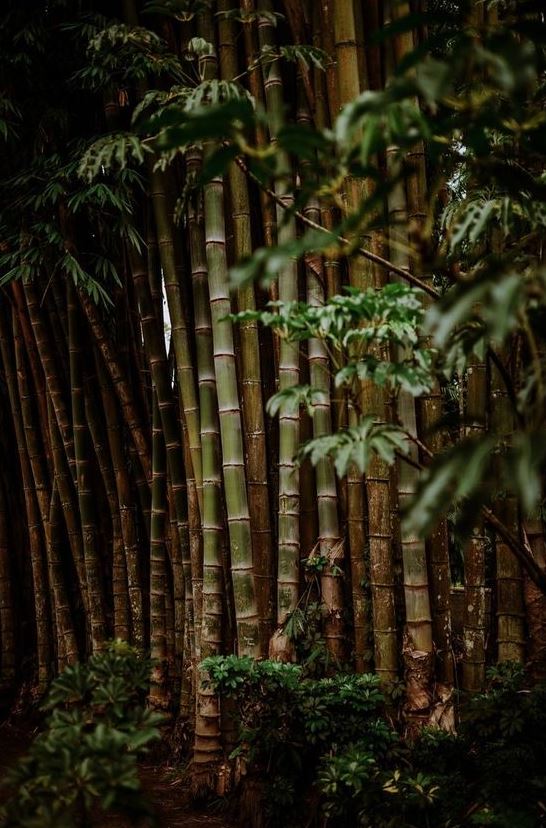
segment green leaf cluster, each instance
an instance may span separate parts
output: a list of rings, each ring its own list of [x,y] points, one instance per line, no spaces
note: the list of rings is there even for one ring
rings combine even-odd
[[[8,828],[31,828],[39,825],[45,828],[66,828],[100,823],[91,821],[110,811],[121,812],[134,817],[150,814],[149,807],[141,793],[136,760],[159,735],[160,715],[145,706],[151,665],[130,646],[121,642],[112,642],[103,652],[93,655],[86,664],[77,663],[65,669],[52,684],[43,706],[47,714],[42,732],[36,737],[27,754],[9,773],[5,781],[13,792],[0,813],[2,824]]]

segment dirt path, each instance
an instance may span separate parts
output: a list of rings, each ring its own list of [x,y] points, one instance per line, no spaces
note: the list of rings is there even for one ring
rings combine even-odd
[[[184,782],[176,772],[176,769],[163,766],[144,764],[139,767],[143,790],[153,805],[160,828],[237,828],[236,824],[215,813],[194,811],[188,803],[189,794]],[[0,725],[0,780],[4,771],[14,764],[25,751],[34,734],[29,729],[10,725]],[[119,817],[113,817],[102,824],[100,828],[129,828],[129,824],[120,821]]]

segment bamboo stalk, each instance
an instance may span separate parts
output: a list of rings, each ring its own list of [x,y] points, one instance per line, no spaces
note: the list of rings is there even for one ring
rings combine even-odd
[[[85,415],[83,357],[81,332],[82,326],[74,286],[67,280],[67,295],[72,416],[77,479],[77,493],[80,515],[87,586],[91,644],[92,652],[103,650],[108,633],[105,606],[105,599],[98,548],[97,525],[91,479],[89,457],[89,433]]]
[[[260,637],[250,516],[248,501],[241,408],[240,404],[232,322],[227,318],[231,311],[226,245],[223,180],[220,175],[204,186],[205,241],[213,339],[213,347],[220,429],[225,500],[229,533],[232,579],[237,629],[237,646],[239,655],[260,655]],[[201,14],[198,31],[213,45],[216,39],[209,19]],[[204,76],[214,77],[217,72],[215,56],[209,55]],[[213,148],[206,145],[204,153],[205,159]]]
[[[263,394],[263,381],[260,362],[260,345],[257,322],[249,321],[240,324],[239,331],[243,418],[247,465],[247,478],[258,607],[260,618],[262,654],[267,656],[269,640],[273,631],[275,616],[274,565],[270,512],[270,506]],[[244,259],[252,253],[251,210],[250,196],[246,177],[238,165],[232,164],[228,172],[230,215],[233,232],[233,253],[235,261]],[[237,76],[236,28],[230,19],[220,17],[219,26],[220,73],[223,79],[230,80]],[[256,306],[254,286],[250,285],[237,289],[237,310],[253,310]],[[227,11],[235,5],[230,0],[219,0],[219,11]]]
[[[70,419],[57,363],[55,359],[50,336],[42,316],[35,286],[30,282],[25,282],[24,291],[29,316],[34,334],[37,348],[45,377],[48,395],[51,399],[73,480],[76,481],[76,467],[74,441]]]
[[[140,559],[139,542],[144,542],[139,536],[136,510],[124,449],[119,416],[117,406],[104,365],[98,354],[95,354],[95,362],[105,418],[106,430],[119,505],[121,528],[125,553],[125,564],[127,575],[129,606],[131,618],[132,642],[138,649],[143,650],[146,644],[142,587],[142,568]]]
[[[299,446],[300,436],[299,410],[294,411],[289,405],[283,405],[279,412],[279,454],[277,623],[282,624],[297,605],[299,589],[300,548],[299,525],[300,503],[299,471],[294,459]],[[269,61],[263,68],[263,79],[271,142],[275,145],[278,132],[282,126],[284,105],[282,79],[279,59]],[[299,383],[299,354],[294,344],[282,339],[280,345],[278,374],[280,392]],[[287,156],[278,150],[278,166],[280,177],[275,182],[275,193],[287,209],[293,204],[291,164]],[[279,300],[285,303],[298,300],[298,271],[296,261],[291,261],[278,275]],[[278,243],[283,244],[296,238],[295,218],[284,215],[280,206],[277,210]],[[260,48],[277,49],[275,33],[268,16],[259,18],[258,29]],[[258,0],[257,7],[259,12],[270,13],[273,9],[270,0]]]
[[[339,527],[337,490],[335,470],[331,462],[323,460],[316,465],[316,494],[318,505],[319,535],[319,550],[326,563],[321,579],[321,593],[327,614],[325,621],[325,640],[329,651],[340,663],[345,655],[345,638],[343,618],[344,600],[341,568],[344,563],[344,545]],[[313,405],[313,435],[315,439],[332,432],[331,414],[329,358],[324,344],[319,338],[309,340],[308,349],[310,384],[320,392]],[[325,302],[323,260],[315,256],[309,256],[306,263],[306,301],[312,307],[321,307]],[[361,640],[361,630],[367,626],[361,611],[366,611],[361,580],[352,581],[353,599],[357,599],[353,609],[355,621],[355,664],[358,671],[362,671],[367,642]],[[314,221],[320,221],[320,209],[318,200],[313,198],[305,206],[302,212]],[[300,103],[297,120],[301,123],[310,123],[310,116],[304,103]],[[312,176],[312,162],[302,163],[302,175]],[[357,565],[356,579],[362,574]]]
[[[134,445],[146,480],[151,481],[151,466],[149,440],[140,415],[137,409],[130,383],[121,365],[116,353],[116,349],[109,337],[101,319],[97,308],[89,297],[83,291],[79,290],[79,298],[92,334],[94,341],[104,360],[105,365],[110,376],[113,388],[120,405],[124,421],[131,436]]]
[[[127,552],[125,548],[120,511],[112,462],[104,426],[95,402],[95,388],[86,381],[84,393],[86,418],[95,455],[102,479],[107,501],[111,527],[112,545],[112,586],[113,608],[113,627],[115,640],[132,641],[131,619],[127,573]]]
[[[50,584],[54,594],[54,601],[57,627],[61,637],[60,641],[62,657],[58,657],[58,672],[62,671],[65,666],[76,663],[79,658],[79,649],[72,612],[65,580],[62,556],[62,537],[61,533],[62,513],[59,493],[55,481],[52,490],[48,524],[47,551]]]
[[[368,534],[370,554],[370,579],[372,599],[374,662],[376,672],[387,682],[396,679],[398,667],[394,577],[390,517],[390,473],[384,462],[374,457],[369,467],[365,482],[368,516]],[[365,80],[360,74],[357,35],[357,22],[353,2],[334,4],[332,13],[337,62],[338,103],[342,106],[357,97]],[[362,481],[352,468],[348,476],[349,527],[355,526],[355,544],[360,542],[361,532],[358,522],[362,517],[360,512],[353,513],[350,509],[361,506],[360,489]],[[374,286],[376,278],[371,268],[371,258],[351,260],[349,272],[351,286],[359,288]],[[386,419],[384,394],[366,382],[362,389],[362,408],[367,413],[373,413],[380,422]],[[368,194],[366,184],[361,180],[347,179],[344,197],[349,208],[356,208]],[[350,552],[360,558],[361,549],[354,549],[350,539]],[[377,245],[377,241],[368,237],[365,247]],[[354,422],[354,412],[350,412],[350,421]],[[378,287],[382,278],[377,273]],[[383,258],[374,253],[376,261]]]
[[[57,653],[57,660],[60,670],[65,664],[74,662],[79,657],[72,618],[65,587],[59,548],[58,527],[51,525],[51,516],[58,522],[58,509],[53,511],[53,500],[58,504],[58,495],[55,483],[50,497],[50,484],[43,460],[44,454],[33,412],[33,407],[31,391],[33,387],[28,380],[23,346],[17,320],[14,314],[13,319],[13,333],[15,348],[15,361],[22,422],[26,441],[26,446],[32,474],[36,499],[40,515],[43,537],[45,541],[45,558],[49,580],[52,616],[56,633],[55,638]]]
[[[153,455],[152,501],[150,551],[150,650],[154,665],[152,672],[149,695],[149,703],[154,707],[165,710],[168,706],[167,671],[167,655],[166,582],[166,551],[167,473],[166,452],[157,397],[154,389],[153,406]]]
[[[408,531],[402,522],[400,535],[403,569],[405,606],[405,628],[403,646],[406,680],[406,711],[408,718],[417,720],[426,717],[432,701],[432,685],[434,665],[431,606],[425,541],[416,534]],[[407,197],[403,183],[399,181],[390,188],[388,198],[390,259],[404,270],[410,270]],[[414,498],[419,479],[419,457],[417,445],[413,443],[409,449],[409,458],[415,465],[402,461],[398,467],[398,499],[400,511],[403,515],[405,505]],[[415,400],[408,392],[401,389],[397,398],[397,415],[402,426],[407,433],[417,438],[417,421]],[[392,77],[393,61],[401,59],[406,52],[395,37],[386,61],[387,78]],[[387,148],[386,159],[388,173],[394,181],[399,171],[398,147],[392,146]],[[398,358],[403,359],[405,355],[402,349],[398,348]]]
[[[0,478],[0,689],[11,691],[13,687],[16,675],[15,611],[14,613],[13,576],[10,560],[12,556],[11,547],[11,542],[8,532],[8,507],[3,482]]]
[[[188,434],[193,473],[191,478],[195,480],[200,508],[202,492],[202,466],[199,421],[199,410],[195,385],[195,377],[181,287],[178,273],[173,236],[173,227],[169,212],[166,186],[163,174],[157,170],[150,173],[151,196],[155,221],[160,256],[171,323],[171,332],[176,360],[176,373],[183,413]]]
[[[462,677],[463,689],[473,692],[478,692],[483,689],[485,677],[486,635],[486,612],[485,573],[487,538],[485,534],[484,521],[480,520],[473,529],[470,538],[463,551],[464,561],[465,591],[464,614],[463,620],[464,628],[463,634],[464,646]],[[467,434],[484,432],[487,403],[487,371],[485,363],[473,360],[467,371],[466,406]]]
[[[27,451],[16,378],[13,369],[13,357],[5,326],[3,323],[0,327],[0,350],[3,364],[18,452],[25,501],[28,547],[31,566],[34,595],[34,618],[36,633],[37,689],[39,694],[45,690],[50,676],[51,658],[51,640],[46,567],[43,556],[43,539],[38,504],[35,494],[31,467]]]
[[[168,470],[173,494],[173,503],[176,515],[181,548],[183,557],[186,608],[191,619],[192,631],[192,648],[195,648],[193,577],[188,531],[188,506],[184,459],[172,385],[170,379],[164,338],[161,328],[162,317],[157,320],[146,265],[142,258],[134,248],[129,248],[130,265],[139,307],[144,341],[147,357],[149,363],[166,446]]]
[[[510,661],[525,663],[525,613],[523,601],[523,578],[521,566],[514,556],[502,537],[497,534],[495,538],[497,601],[497,657],[499,662]],[[497,366],[492,364],[490,370],[490,391],[488,398],[490,409],[490,427],[508,445],[511,440],[514,426],[510,400]],[[513,492],[509,488],[498,496],[493,505],[494,514],[517,536],[519,526],[517,501]]]

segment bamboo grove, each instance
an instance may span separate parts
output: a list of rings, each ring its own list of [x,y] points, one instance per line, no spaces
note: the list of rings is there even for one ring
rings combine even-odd
[[[64,666],[100,650],[114,637],[151,653],[155,665],[149,703],[173,714],[192,735],[194,764],[206,772],[224,753],[223,713],[198,664],[206,657],[229,653],[293,660],[307,635],[326,670],[376,671],[391,688],[404,681],[403,714],[415,724],[448,718],[452,689],[480,690],[488,663],[517,660],[543,675],[546,652],[542,503],[544,402],[543,251],[544,227],[542,52],[528,36],[545,21],[522,3],[461,5],[379,0],[181,0],[98,2],[8,2],[2,16],[1,90],[2,174],[0,259],[0,654],[2,698],[9,704],[23,691],[39,694]],[[354,333],[363,330],[363,296],[389,333],[369,338],[364,362],[359,337],[325,334],[324,310],[332,302]],[[516,187],[502,164],[508,147],[525,173],[525,186]],[[498,158],[479,143],[503,124]],[[419,49],[429,40],[435,63],[416,72]],[[433,349],[443,354],[443,369],[424,381]],[[463,32],[465,41],[449,65],[442,51]],[[457,77],[461,104],[443,88]],[[458,161],[440,173],[447,146]],[[505,80],[501,69],[518,64],[520,74]],[[471,87],[464,60],[484,85]],[[355,360],[367,368],[347,377]]]

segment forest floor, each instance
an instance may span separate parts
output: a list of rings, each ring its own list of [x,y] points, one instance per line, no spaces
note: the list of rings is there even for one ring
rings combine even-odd
[[[236,828],[236,823],[214,813],[194,810],[189,801],[189,791],[185,782],[178,769],[164,764],[151,765],[143,763],[139,768],[143,791],[153,806],[159,828]],[[16,762],[19,757],[23,755],[33,735],[27,726],[5,724],[0,726],[0,784],[4,772]],[[122,821],[119,816],[114,816],[101,823],[101,828],[129,828],[133,823]],[[3,792],[0,788],[0,803]]]

